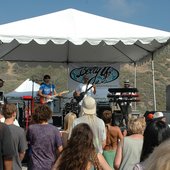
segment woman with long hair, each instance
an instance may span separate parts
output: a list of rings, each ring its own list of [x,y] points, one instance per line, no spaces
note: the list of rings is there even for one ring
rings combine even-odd
[[[69,134],[71,129],[72,129],[73,122],[77,117],[75,113],[71,112],[69,112],[64,118],[64,130],[62,131],[60,131],[62,136],[63,147],[66,147],[68,139]]]
[[[105,160],[100,153],[98,154],[96,153],[95,148],[93,144],[93,133],[91,129],[88,124],[84,123],[80,123],[73,128],[70,139],[69,138],[68,143],[67,145],[63,150],[60,156],[56,162],[53,168],[53,170],[90,170],[94,167],[96,170],[100,170],[104,169],[105,170],[109,170],[111,169]]]

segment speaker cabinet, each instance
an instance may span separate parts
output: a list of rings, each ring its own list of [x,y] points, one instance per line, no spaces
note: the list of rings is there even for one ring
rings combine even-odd
[[[60,103],[59,99],[54,99],[54,102],[53,100],[54,104],[53,113],[56,114],[56,113],[60,113],[61,107],[60,109],[61,105],[60,107]]]
[[[111,110],[111,108],[109,102],[98,102],[97,105],[97,116],[100,118],[102,118],[102,115],[103,111],[107,110]]]
[[[166,111],[170,111],[170,86],[169,84],[166,88]]]
[[[52,116],[53,121],[53,125],[58,127],[62,127],[63,121],[63,120],[62,116]]]

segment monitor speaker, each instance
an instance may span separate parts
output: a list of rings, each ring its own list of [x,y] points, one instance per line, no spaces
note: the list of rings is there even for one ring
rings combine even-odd
[[[97,103],[97,116],[100,118],[102,118],[102,115],[103,111],[107,110],[111,110],[111,108],[109,102],[101,102],[103,101]]]
[[[63,120],[62,116],[52,116],[53,121],[53,125],[58,127],[62,127],[62,122],[63,124],[62,118]]]
[[[56,114],[56,113],[60,113],[61,108],[60,104],[59,99],[54,99],[53,103],[54,103],[53,113]]]

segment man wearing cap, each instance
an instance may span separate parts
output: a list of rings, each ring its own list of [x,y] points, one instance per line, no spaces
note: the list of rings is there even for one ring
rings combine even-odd
[[[157,111],[159,112],[155,112],[153,115],[153,119],[151,120],[156,121],[160,120],[166,122],[170,128],[170,125],[165,116],[163,113],[164,112]]]
[[[73,127],[80,123],[87,123],[91,128],[93,132],[93,142],[97,152],[103,153],[103,147],[105,146],[106,142],[106,134],[104,121],[96,116],[96,103],[95,99],[90,96],[86,96],[83,100],[81,107],[81,114],[82,116],[74,120],[73,125]],[[69,135],[70,137],[71,133],[71,131]]]
[[[161,120],[165,122],[166,122],[166,119],[163,113],[161,112],[155,112],[153,115],[153,120]]]

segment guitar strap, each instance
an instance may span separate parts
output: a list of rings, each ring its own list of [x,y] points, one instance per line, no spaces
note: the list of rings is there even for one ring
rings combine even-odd
[[[90,84],[87,84],[85,92],[85,95],[93,86],[92,84],[92,86],[88,88],[88,85]]]
[[[53,95],[52,83],[51,85],[50,83],[50,95]]]

